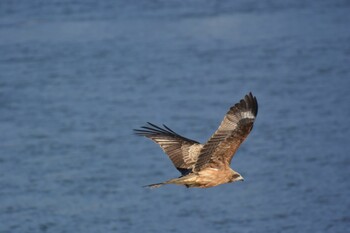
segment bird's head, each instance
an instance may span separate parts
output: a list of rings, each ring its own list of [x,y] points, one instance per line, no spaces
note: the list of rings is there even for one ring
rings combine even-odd
[[[232,175],[230,181],[230,182],[243,181],[244,181],[244,178],[238,173],[234,171],[232,171]]]

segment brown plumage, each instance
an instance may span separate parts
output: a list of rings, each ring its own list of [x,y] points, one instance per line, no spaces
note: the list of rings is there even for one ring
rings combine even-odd
[[[218,129],[204,145],[198,142],[184,137],[176,133],[165,125],[162,128],[148,122],[148,126],[144,126],[140,129],[134,130],[137,135],[144,136],[151,139],[159,145],[169,157],[177,169],[181,172],[182,176],[178,178],[173,179],[160,183],[148,185],[148,187],[158,187],[165,184],[173,184],[184,185],[187,187],[195,187],[206,188],[216,186],[222,184],[243,180],[243,177],[238,173],[230,168],[230,164],[233,156],[236,152],[240,145],[245,139],[253,128],[253,124],[258,112],[258,104],[256,98],[250,92],[238,103],[231,107],[225,116]]]

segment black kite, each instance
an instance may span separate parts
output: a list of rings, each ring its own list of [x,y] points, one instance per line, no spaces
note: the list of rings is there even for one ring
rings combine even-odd
[[[181,172],[182,176],[160,183],[148,185],[148,187],[158,187],[165,184],[173,184],[184,185],[187,187],[195,187],[206,188],[237,181],[242,181],[243,177],[238,173],[230,168],[231,159],[241,144],[245,139],[253,128],[253,124],[258,112],[258,104],[256,98],[250,92],[238,103],[231,107],[225,116],[218,129],[204,145],[198,142],[184,137],[176,133],[166,126],[162,128],[150,123],[140,129],[134,130],[137,135],[144,136],[151,139],[159,145],[169,157],[177,169]]]

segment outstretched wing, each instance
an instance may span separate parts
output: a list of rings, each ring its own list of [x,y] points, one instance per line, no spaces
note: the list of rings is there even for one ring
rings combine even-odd
[[[174,165],[183,175],[187,174],[192,171],[192,169],[197,159],[197,157],[202,146],[199,142],[186,138],[176,133],[168,127],[164,125],[164,129],[151,123],[147,122],[149,126],[143,126],[142,129],[134,129],[136,134],[142,136],[149,138],[158,144],[170,158]]]
[[[232,158],[242,142],[243,142],[250,132],[253,127],[253,124],[258,112],[258,104],[256,98],[250,92],[238,103],[231,107],[225,116],[218,129],[217,130],[203,147],[199,155],[193,171],[199,171],[204,168],[209,166],[216,167],[223,163],[230,164]]]

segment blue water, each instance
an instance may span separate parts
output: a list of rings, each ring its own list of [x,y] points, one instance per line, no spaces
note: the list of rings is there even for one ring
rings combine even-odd
[[[335,232],[344,233],[350,229],[350,132],[350,29],[350,5],[348,1],[202,1],[196,0],[184,1],[56,1],[0,1],[0,232],[9,233],[44,232],[56,233],[67,232],[81,233],[112,232],[203,232]],[[146,184],[158,182],[180,175],[157,145],[146,139],[134,136],[131,129],[141,127],[147,121],[159,124],[165,123],[175,131],[195,140],[205,142],[216,129],[228,108],[250,91],[258,97],[259,113],[253,131],[233,159],[232,167],[245,177],[245,182],[223,185],[209,189],[189,189],[171,185],[152,190],[141,188]]]

